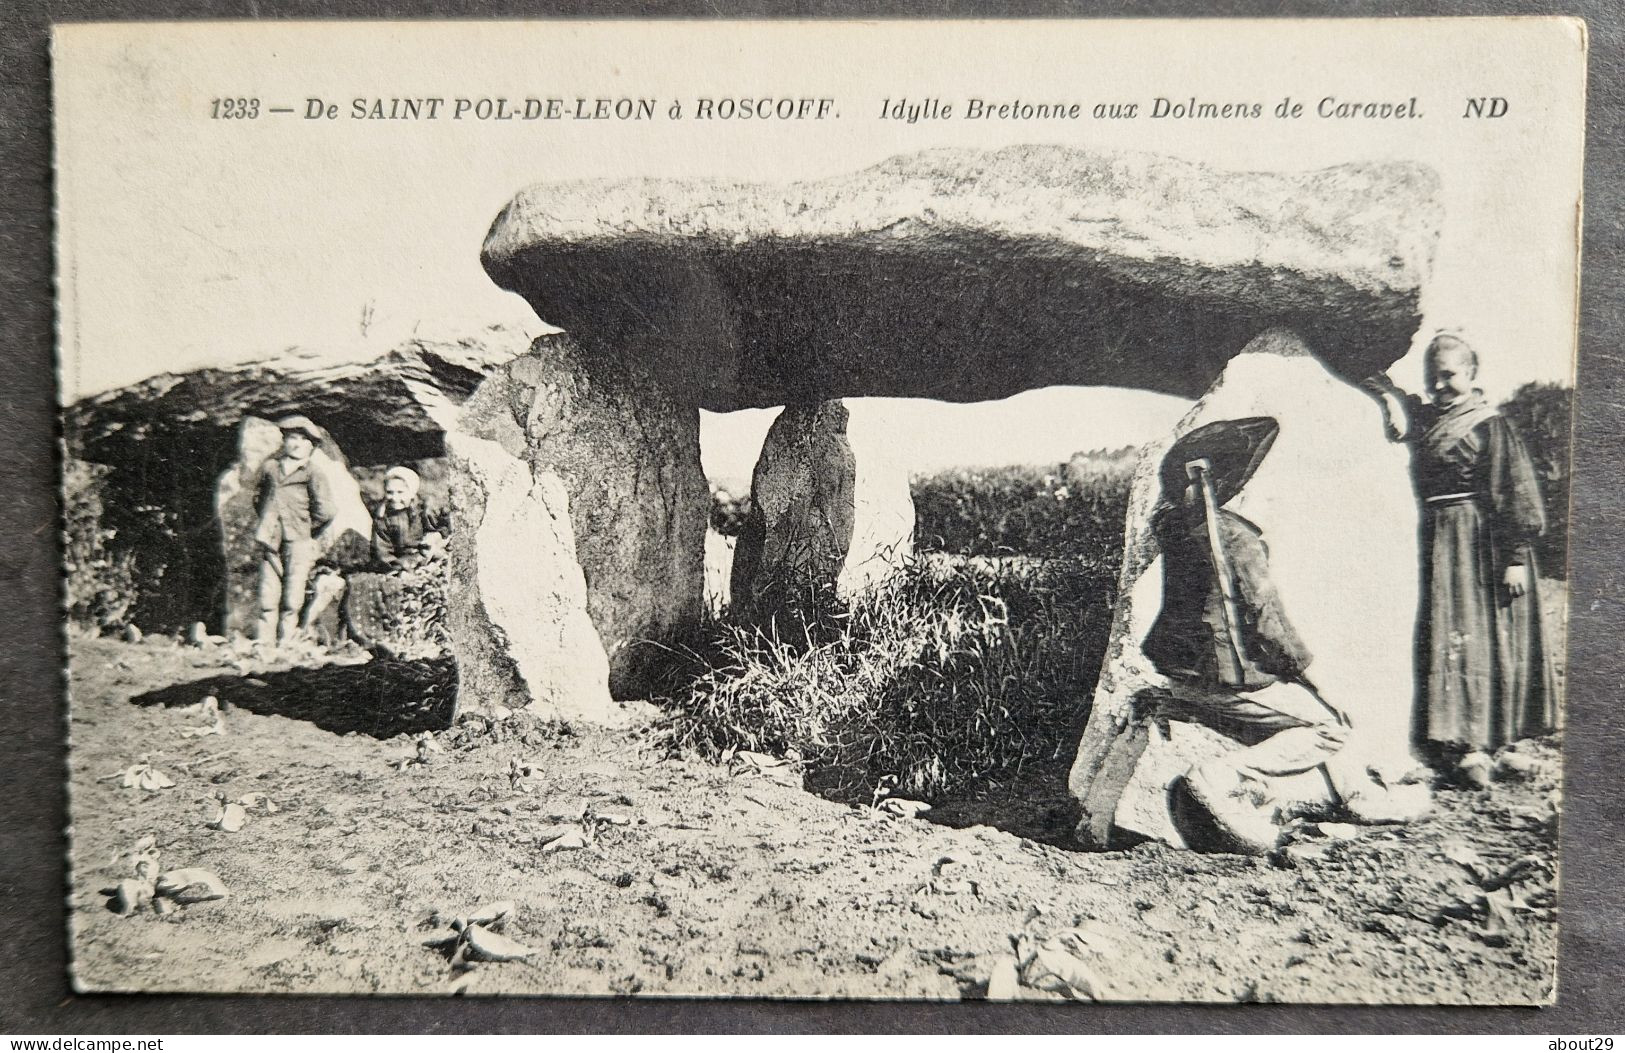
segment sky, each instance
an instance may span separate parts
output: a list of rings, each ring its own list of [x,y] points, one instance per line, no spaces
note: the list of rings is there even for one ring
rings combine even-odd
[[[1440,172],[1446,214],[1418,343],[1438,327],[1462,327],[1484,356],[1483,387],[1498,398],[1525,381],[1571,378],[1583,84],[1573,23],[1506,19],[1396,22],[662,23],[213,23],[58,27],[56,48],[62,395],[67,401],[159,373],[268,357],[294,345],[345,358],[387,349],[410,335],[454,335],[496,324],[547,330],[522,299],[491,284],[477,261],[492,219],[520,188],[540,180],[660,176],[786,181],[848,172],[913,149],[1040,142],[1167,153],[1233,169],[1307,170],[1355,160],[1420,160]],[[879,117],[885,98],[1138,100],[1315,100],[1329,95],[1344,99],[1417,99],[1427,118],[1407,121],[896,121]],[[527,97],[833,97],[839,117],[822,121],[353,121],[346,116],[355,97]],[[1064,395],[1040,393],[953,433],[982,434],[985,446],[954,455],[1052,460],[1056,437],[1039,406],[1077,405],[1068,419],[1106,421],[1058,444],[1086,446],[1132,441],[1177,408],[1159,397],[1095,390]],[[220,96],[293,107],[297,113],[231,121],[210,117]],[[1510,112],[1493,122],[1457,114],[1467,96],[1505,96]],[[339,104],[341,120],[304,119],[310,98]],[[1420,384],[1418,354],[1394,370],[1402,385]],[[707,433],[749,435],[746,419]],[[941,423],[921,418],[921,434],[941,434]]]
[[[846,400],[850,413],[849,432],[881,436],[882,447],[915,475],[927,475],[952,467],[995,467],[1009,465],[1056,465],[1078,452],[1141,445],[1170,431],[1192,404],[1187,400],[1139,390],[1055,386],[1029,391],[1001,400],[958,405],[922,399],[864,398]],[[762,441],[778,409],[748,409],[731,413],[701,412],[702,464],[712,482],[747,488]],[[1026,426],[1032,421],[1044,422],[1040,428]]]

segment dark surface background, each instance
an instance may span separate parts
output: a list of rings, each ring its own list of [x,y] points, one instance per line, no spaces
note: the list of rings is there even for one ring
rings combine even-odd
[[[8,0],[0,8],[0,676],[0,751],[0,1033],[420,1032],[458,1034],[498,1031],[1232,1032],[1515,1032],[1574,1035],[1625,1030],[1620,994],[1625,978],[1625,876],[1615,872],[1621,856],[1621,756],[1625,724],[1618,701],[1625,670],[1617,644],[1625,554],[1618,546],[1625,439],[1625,371],[1618,345],[1625,322],[1620,204],[1625,163],[1625,7],[1617,0],[1573,0],[1565,5],[1507,0],[1235,0],[1208,4],[1192,0],[1016,0],[806,0],[777,4],[762,0],[557,0],[527,4],[501,0]],[[75,996],[67,985],[65,928],[65,721],[58,561],[48,28],[51,21],[333,17],[624,17],[1323,16],[1331,15],[1574,14],[1588,18],[1591,33],[1583,290],[1571,584],[1573,609],[1566,752],[1559,1005],[1550,1009],[1141,1006],[732,1002],[587,1000],[150,996]],[[1523,261],[1486,259],[1483,266],[1523,266]]]

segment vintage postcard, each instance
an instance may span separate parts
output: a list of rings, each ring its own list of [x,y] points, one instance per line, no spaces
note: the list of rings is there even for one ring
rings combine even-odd
[[[70,703],[72,962],[79,991],[1530,1004],[1556,999],[1568,515],[1586,41],[1581,22],[1547,19],[87,24],[57,26],[53,44]]]

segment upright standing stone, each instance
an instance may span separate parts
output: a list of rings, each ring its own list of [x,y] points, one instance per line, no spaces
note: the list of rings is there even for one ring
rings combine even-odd
[[[866,400],[853,407],[846,435],[855,461],[856,474],[853,487],[854,521],[852,540],[837,581],[837,592],[848,599],[859,595],[887,577],[913,555],[916,518],[909,478],[909,466],[896,456],[896,435],[888,427],[888,414],[884,404]]]
[[[491,375],[462,408],[457,429],[468,437],[491,440],[524,462],[536,486],[551,475],[564,487],[573,535],[574,561],[584,579],[586,607],[608,660],[608,686],[614,698],[643,698],[655,684],[672,645],[697,627],[702,616],[704,541],[709,512],[709,491],[699,462],[698,409],[673,402],[658,382],[615,358],[600,357],[588,368],[578,348],[565,338],[549,337]],[[523,550],[532,534],[519,531],[499,541]],[[541,544],[530,555],[536,561],[561,557]],[[497,627],[516,639],[514,626],[497,622]],[[544,608],[523,616],[552,618]]]
[[[254,537],[257,526],[254,485],[261,467],[282,445],[281,433],[273,422],[252,416],[244,418],[239,427],[239,455],[235,463],[220,476],[216,490],[216,515],[221,528],[226,570],[224,621],[225,633],[251,634],[258,621],[258,585],[261,559]],[[325,475],[336,504],[337,522],[326,551],[366,543],[371,531],[371,517],[341,450],[326,431],[312,456],[312,466]]]
[[[1409,747],[1414,696],[1413,643],[1418,591],[1417,516],[1404,449],[1387,442],[1376,401],[1331,374],[1294,333],[1276,330],[1253,339],[1173,432],[1144,449],[1132,488],[1118,601],[1105,660],[1069,785],[1082,806],[1079,839],[1103,848],[1113,828],[1182,845],[1168,809],[1168,787],[1192,766],[1238,744],[1196,724],[1147,725],[1136,718],[1136,698],[1166,683],[1139,648],[1161,607],[1162,576],[1149,523],[1161,492],[1157,471],[1164,454],[1178,437],[1208,422],[1262,415],[1276,418],[1281,428],[1274,446],[1240,496],[1226,506],[1261,527],[1284,609],[1314,657],[1306,673],[1325,697],[1353,717],[1353,734],[1336,763],[1356,771],[1370,765],[1395,777],[1414,763]]]
[[[612,722],[618,713],[609,696],[609,661],[588,613],[587,584],[578,561],[565,484],[554,472],[535,472],[521,454],[496,441],[448,431],[445,443],[452,468],[452,510],[456,524],[448,549],[447,633],[458,665],[458,708],[462,711],[486,711],[498,705],[531,710],[548,718]]]
[[[735,548],[730,592],[733,609],[739,617],[767,619],[781,612],[810,610],[831,599],[853,538],[856,462],[845,434],[850,414],[840,400],[785,407],[769,429],[752,476],[750,511]]]
[[[753,474],[750,513],[735,550],[731,580],[733,610],[743,617],[765,619],[788,608],[801,608],[832,597],[851,598],[885,576],[912,552],[913,510],[905,470],[892,464],[875,442],[864,442],[861,459],[848,431],[850,412],[839,400],[786,407],[770,427]]]

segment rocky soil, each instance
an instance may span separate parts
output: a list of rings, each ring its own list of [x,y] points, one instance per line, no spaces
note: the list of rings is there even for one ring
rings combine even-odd
[[[71,642],[72,936],[76,983],[84,991],[547,993],[964,998],[999,997],[1238,1001],[1533,1003],[1552,997],[1557,934],[1554,893],[1558,742],[1521,743],[1488,789],[1442,789],[1435,815],[1408,829],[1307,825],[1275,860],[1187,853],[1148,843],[1126,851],[1087,854],[1066,849],[1074,817],[1062,764],[910,818],[814,797],[791,767],[750,755],[719,765],[669,754],[656,713],[614,734],[534,721],[521,713],[493,722],[471,717],[419,744],[411,729],[437,720],[436,703],[394,712],[403,672],[353,655],[317,670],[154,638],[138,644],[76,636]],[[100,891],[132,876],[129,852],[145,837],[155,838],[163,869],[206,867],[227,887],[228,897],[119,916]],[[175,784],[158,790],[107,778],[144,760]],[[506,918],[456,933],[479,906],[511,900]],[[214,825],[222,800],[249,804],[235,833]],[[208,713],[187,709],[211,693],[220,701],[219,732]]]

